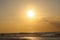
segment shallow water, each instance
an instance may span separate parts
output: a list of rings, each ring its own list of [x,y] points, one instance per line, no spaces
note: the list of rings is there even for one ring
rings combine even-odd
[[[26,38],[24,39],[36,40],[60,40],[60,36],[59,38],[52,37],[54,38],[44,37],[22,37],[22,39]]]
[[[17,37],[19,38],[15,37],[9,38],[11,37],[7,38],[0,38],[0,40],[60,40],[60,37],[55,38],[43,37]]]

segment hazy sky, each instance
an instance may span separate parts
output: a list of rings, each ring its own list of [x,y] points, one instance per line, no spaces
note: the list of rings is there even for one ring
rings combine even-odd
[[[28,25],[28,23],[24,24],[26,22],[24,21],[25,19],[23,20],[22,16],[24,16],[25,15],[26,10],[28,10],[28,9],[33,9],[36,10],[36,13],[40,15],[38,15],[40,17],[40,16],[47,16],[48,17],[48,16],[53,16],[53,17],[56,16],[57,17],[57,16],[60,16],[60,0],[0,0],[0,30],[1,32],[18,32],[24,29],[24,28],[26,28],[26,27],[29,28],[30,27],[29,25],[30,25],[30,24]],[[58,30],[55,28],[51,26],[49,30],[48,27],[47,27],[47,29],[49,31],[51,30],[52,31],[53,30],[53,31],[58,31],[59,29]],[[41,27],[42,29],[40,29],[40,31],[44,31],[43,28],[45,28],[46,29],[46,27]],[[48,26],[48,23],[46,24],[46,26]],[[38,26],[38,23],[36,24]],[[42,25],[45,25],[45,24],[42,24]],[[31,25],[33,25],[32,23]],[[25,29],[26,31],[27,29]],[[36,28],[35,30],[37,30]],[[34,22],[35,23],[35,22]],[[27,25],[27,26],[26,25]],[[24,26],[25,26],[25,27]],[[29,27],[28,26],[29,26]],[[39,26],[40,27],[40,26]],[[23,28],[24,27],[24,28]],[[52,28],[53,28],[53,29]],[[52,29],[52,30],[51,30]]]

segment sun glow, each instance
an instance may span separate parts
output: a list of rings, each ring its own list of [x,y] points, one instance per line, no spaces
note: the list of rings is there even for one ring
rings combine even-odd
[[[34,11],[33,10],[29,10],[27,13],[27,16],[31,18],[35,17],[34,16]]]

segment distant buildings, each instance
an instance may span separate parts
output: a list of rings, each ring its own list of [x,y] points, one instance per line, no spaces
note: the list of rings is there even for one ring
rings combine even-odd
[[[60,32],[40,32],[42,33],[38,32],[40,33],[2,33],[1,32],[0,37],[60,37]]]

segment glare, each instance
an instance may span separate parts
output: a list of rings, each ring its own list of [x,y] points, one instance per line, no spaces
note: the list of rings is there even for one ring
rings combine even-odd
[[[31,18],[35,17],[34,16],[34,11],[33,10],[29,10],[27,13],[27,16]]]

